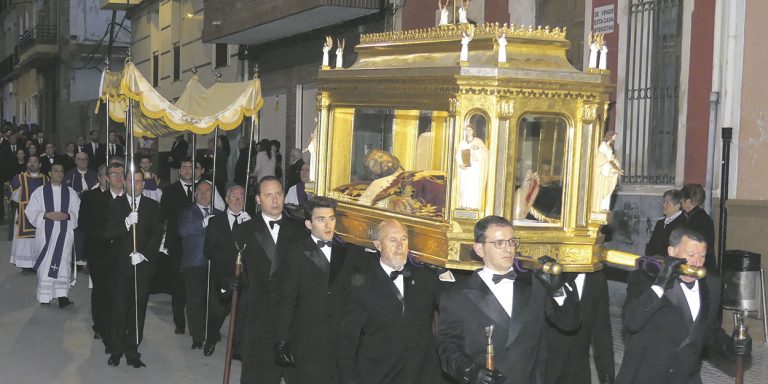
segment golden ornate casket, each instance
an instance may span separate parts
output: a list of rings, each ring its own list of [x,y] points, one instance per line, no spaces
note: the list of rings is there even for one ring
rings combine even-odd
[[[357,61],[348,68],[321,68],[317,79],[319,116],[312,190],[339,200],[337,231],[348,242],[371,246],[372,229],[383,219],[394,218],[408,225],[411,253],[422,261],[459,269],[474,269],[480,265],[472,251],[474,223],[488,215],[501,215],[513,221],[522,257],[536,258],[547,254],[557,259],[567,271],[595,271],[606,257],[599,228],[607,222],[609,213],[592,206],[593,160],[604,133],[610,93],[613,89],[607,70],[590,69],[585,72],[577,70],[565,59],[569,44],[564,30],[515,26],[454,24],[427,29],[363,35],[357,48]],[[462,61],[462,47],[466,46],[466,60]]]

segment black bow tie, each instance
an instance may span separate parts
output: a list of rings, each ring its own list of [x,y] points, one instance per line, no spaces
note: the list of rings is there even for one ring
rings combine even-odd
[[[689,282],[681,281],[689,290],[693,289],[695,285],[696,281],[696,280]]]
[[[333,241],[329,241],[317,240],[316,242],[319,247],[322,248],[328,246],[326,247],[331,247],[333,243]]]
[[[515,279],[517,274],[516,273],[514,269],[513,269],[508,272],[504,274],[498,275],[500,274],[495,274],[492,276],[492,280],[494,284],[498,284],[500,282],[505,279],[513,280]]]
[[[405,278],[407,278],[411,276],[411,274],[410,270],[408,270],[402,269],[402,270],[390,272],[389,276],[392,281],[393,281],[400,275],[401,275]]]
[[[280,226],[283,224],[283,220],[281,219],[277,220],[272,220],[268,221],[268,223],[270,227],[270,229],[274,229],[275,224],[276,225]]]

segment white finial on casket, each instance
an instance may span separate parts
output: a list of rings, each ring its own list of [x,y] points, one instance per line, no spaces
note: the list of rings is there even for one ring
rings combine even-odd
[[[447,8],[448,0],[446,0],[446,4],[444,6],[441,1],[442,0],[438,0],[439,19],[438,26],[447,25],[448,21],[449,13]]]
[[[326,36],[324,45],[323,46],[322,51],[323,49],[322,68],[329,68],[329,52],[332,48],[333,44],[333,40],[330,36]]]
[[[499,47],[498,58],[498,62],[501,63],[506,63],[507,61],[506,49],[507,41],[505,37],[505,34],[501,33],[503,34],[497,35],[497,40]]]
[[[336,69],[342,69],[343,67],[343,53],[345,44],[345,40],[343,39],[339,40],[337,39],[336,60]]]
[[[474,33],[474,28],[470,28],[463,32],[462,31],[461,46],[462,44],[460,55],[460,62],[468,62],[468,48],[469,42],[473,39]]]
[[[459,22],[460,24],[464,24],[468,23],[467,14],[467,10],[469,1],[467,0],[462,0],[462,4],[458,11]]]

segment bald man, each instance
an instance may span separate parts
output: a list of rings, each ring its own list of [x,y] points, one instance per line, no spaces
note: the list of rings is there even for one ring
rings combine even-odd
[[[385,220],[376,227],[373,235],[374,245],[378,251],[377,260],[364,270],[352,274],[350,280],[350,295],[337,334],[336,358],[342,384],[360,383],[373,384],[397,383],[428,384],[441,383],[441,375],[432,325],[440,291],[440,284],[436,275],[425,268],[419,268],[408,264],[408,232],[405,226],[394,220]]]

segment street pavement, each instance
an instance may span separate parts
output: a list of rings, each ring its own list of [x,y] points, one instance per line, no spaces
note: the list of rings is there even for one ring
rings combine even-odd
[[[90,295],[88,276],[80,273],[75,287],[71,289],[69,297],[76,304],[60,310],[55,301],[44,307],[36,301],[36,274],[23,272],[9,263],[11,242],[0,240],[0,384],[92,384],[119,383],[124,384],[153,383],[221,383],[223,375],[225,342],[219,342],[212,357],[204,357],[201,349],[191,350],[192,341],[190,335],[175,335],[169,295],[152,295],[147,312],[144,339],[139,350],[147,367],[138,369],[128,366],[123,358],[119,367],[109,367],[103,344],[98,340],[94,340],[91,328]],[[240,362],[233,360],[231,382],[240,382]],[[0,234],[7,240],[7,226],[0,226]],[[225,341],[228,322],[225,322],[222,332]]]
[[[220,383],[222,379],[225,347],[224,342],[219,343],[213,357],[204,357],[201,350],[190,350],[191,338],[188,334],[175,336],[171,312],[170,297],[166,295],[153,295],[150,300],[145,327],[145,338],[140,348],[146,368],[136,369],[126,365],[124,358],[118,367],[107,366],[102,342],[93,339],[91,328],[90,294],[87,275],[79,274],[77,285],[70,290],[70,297],[76,304],[60,310],[55,302],[47,306],[40,306],[35,297],[37,279],[35,274],[22,272],[7,261],[10,256],[11,242],[0,240],[0,332],[0,384],[38,384],[169,383]],[[611,281],[611,320],[617,373],[623,354],[623,344],[621,334],[620,306],[623,283]],[[753,346],[753,354],[747,365],[745,383],[768,383],[768,346],[760,343]],[[702,367],[703,384],[734,383],[732,362],[712,362],[705,360]],[[231,382],[240,382],[240,362],[233,360]],[[5,238],[7,227],[0,225],[0,234]],[[225,340],[228,323],[225,322],[222,332]],[[761,332],[757,329],[750,332]]]

